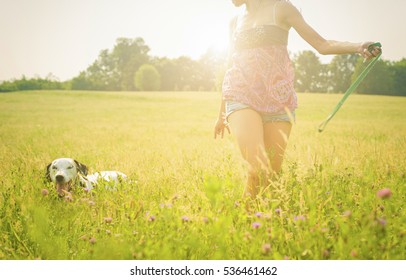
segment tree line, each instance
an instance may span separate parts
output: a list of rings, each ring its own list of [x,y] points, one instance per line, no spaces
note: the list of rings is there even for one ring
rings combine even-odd
[[[0,92],[27,90],[55,89],[62,90],[91,90],[116,91],[219,91],[226,67],[226,55],[209,50],[198,61],[185,56],[172,59],[165,57],[156,57],[149,55],[150,48],[146,44],[142,38],[118,38],[112,50],[105,49],[100,52],[96,60],[85,70],[81,71],[79,75],[70,80],[61,82],[51,75],[45,78],[37,78],[27,79],[24,75],[21,79],[5,81],[0,84]],[[336,56],[327,64],[323,64],[315,53],[311,51],[302,51],[293,56],[292,61],[295,67],[295,87],[298,92],[320,92],[329,93],[344,92],[356,78],[366,65],[359,55],[342,55]],[[357,89],[358,93],[406,96],[406,58],[398,61],[379,60],[370,73]]]

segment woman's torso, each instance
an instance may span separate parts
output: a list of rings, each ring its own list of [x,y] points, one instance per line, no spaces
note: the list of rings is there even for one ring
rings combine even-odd
[[[277,113],[284,112],[287,108],[292,111],[297,107],[297,100],[293,85],[294,71],[287,51],[288,35],[288,28],[282,24],[277,12],[279,1],[265,1],[267,5],[259,8],[258,13],[251,16],[247,14],[235,20],[234,30],[232,35],[233,45],[232,66],[226,73],[223,84],[223,98],[227,100],[234,100],[249,105],[258,111],[272,114]]]

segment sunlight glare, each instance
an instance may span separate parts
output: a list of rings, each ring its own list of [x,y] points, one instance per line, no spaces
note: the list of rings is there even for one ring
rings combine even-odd
[[[227,50],[229,43],[229,33],[228,28],[230,19],[224,16],[224,14],[218,13],[202,14],[194,18],[185,29],[183,38],[184,38],[183,48],[184,53],[188,53],[194,58],[198,58],[209,50],[213,50],[217,52],[222,52]]]

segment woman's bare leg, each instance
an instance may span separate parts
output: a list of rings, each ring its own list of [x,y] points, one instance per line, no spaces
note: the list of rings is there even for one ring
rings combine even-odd
[[[242,109],[231,114],[228,119],[232,131],[236,138],[243,157],[248,164],[248,177],[246,186],[243,195],[253,198],[257,196],[260,186],[268,185],[268,179],[270,172],[270,166],[268,157],[266,151],[264,140],[264,125],[261,116],[256,111],[249,109]]]
[[[287,146],[288,140],[291,130],[292,124],[289,122],[285,122],[281,121],[279,122],[268,122],[264,124],[264,142],[265,148],[268,154],[269,160],[273,175],[276,175],[280,173],[281,168],[283,161],[285,150]]]

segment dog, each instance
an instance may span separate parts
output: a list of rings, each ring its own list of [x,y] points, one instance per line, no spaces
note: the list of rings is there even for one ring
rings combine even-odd
[[[46,173],[45,177],[48,182],[54,182],[58,196],[62,197],[71,191],[74,185],[78,183],[88,192],[98,185],[101,184],[115,185],[120,182],[127,180],[127,175],[118,171],[104,171],[96,172],[92,174],[88,174],[88,170],[87,166],[71,158],[59,158],[52,161],[46,168]]]

